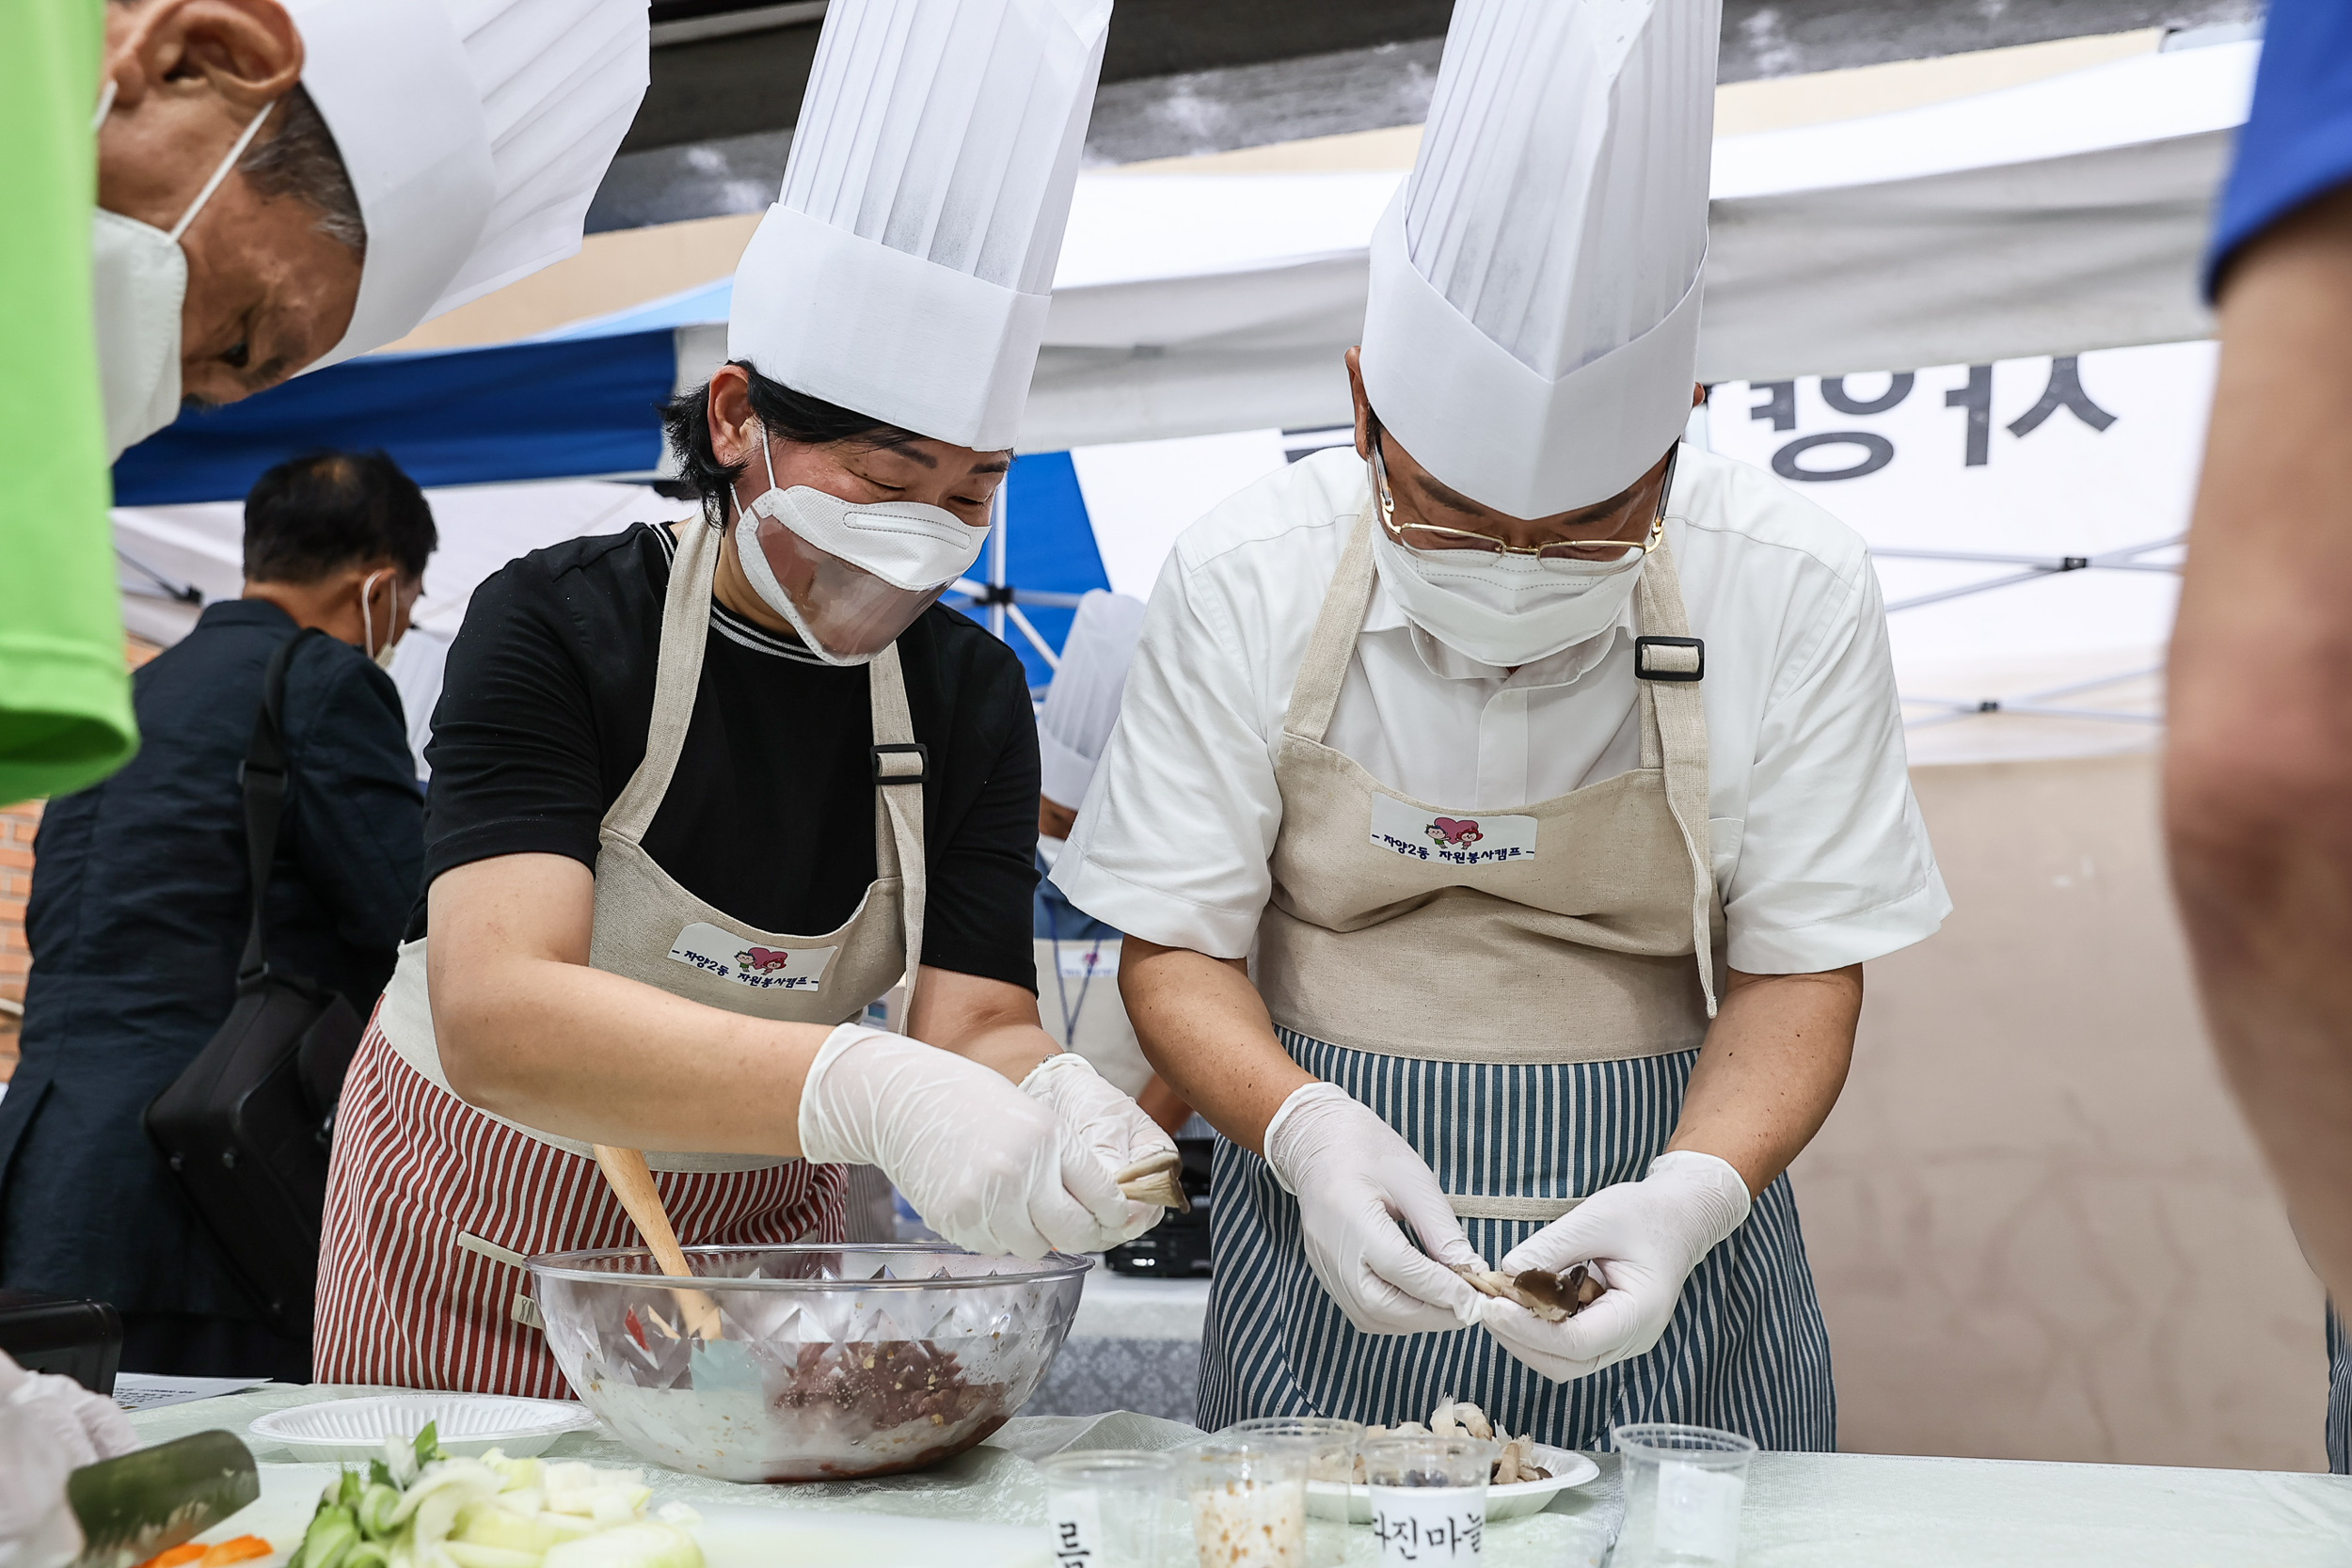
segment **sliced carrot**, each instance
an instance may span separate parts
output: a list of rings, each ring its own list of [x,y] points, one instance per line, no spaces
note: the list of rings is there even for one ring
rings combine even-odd
[[[168,1549],[141,1564],[138,1568],[183,1568],[185,1564],[200,1563],[209,1548],[200,1544],[187,1543]]]
[[[248,1534],[217,1544],[204,1551],[198,1564],[198,1568],[225,1568],[230,1564],[272,1555],[274,1548],[266,1539]]]

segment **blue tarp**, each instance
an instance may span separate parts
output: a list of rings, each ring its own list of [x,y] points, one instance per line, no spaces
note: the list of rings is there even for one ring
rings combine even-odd
[[[268,467],[314,447],[383,448],[424,487],[650,473],[661,460],[658,405],[671,394],[675,379],[675,325],[723,316],[729,280],[528,341],[481,348],[363,357],[295,379],[250,399],[211,412],[190,412],[124,454],[114,469],[116,504],[147,505],[239,499]],[[1069,453],[1020,456],[1008,478],[1006,576],[1018,588],[1076,593],[1108,585]],[[1058,650],[1073,611],[1024,607],[1042,637]],[[1009,626],[1008,640],[1022,655],[1033,686],[1044,684],[1051,672],[1025,637]],[[991,558],[985,553],[972,575],[985,577]]]
[[[476,349],[364,357],[294,379],[250,399],[208,412],[183,412],[172,425],[127,451],[114,468],[116,504],[145,505],[241,499],[266,467],[317,447],[384,448],[422,486],[647,472],[659,465],[661,444],[657,407],[673,390],[675,372],[675,334],[658,329],[569,341],[518,343]]]
[[[1005,578],[1017,589],[1079,593],[1109,585],[1070,453],[1051,452],[1016,457],[1008,481]],[[1044,640],[1058,651],[1065,641],[1073,610],[1024,606],[1022,610]],[[1006,640],[1022,655],[1032,687],[1046,685],[1052,673],[1025,638],[1009,624]],[[990,558],[985,551],[974,570],[976,576],[987,572]],[[984,618],[985,610],[976,607],[971,613]]]

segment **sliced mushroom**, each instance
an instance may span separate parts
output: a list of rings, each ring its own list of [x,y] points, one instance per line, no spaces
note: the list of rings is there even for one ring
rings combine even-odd
[[[1491,1484],[1502,1485],[1547,1478],[1548,1474],[1533,1465],[1534,1438],[1530,1435],[1523,1434],[1507,1440],[1494,1464]]]
[[[1541,1270],[1523,1271],[1512,1281],[1522,1294],[1542,1305],[1532,1308],[1549,1321],[1562,1321],[1576,1314],[1605,1292],[1605,1287],[1584,1263],[1575,1264],[1565,1275]]]
[[[1442,1435],[1465,1435],[1484,1440],[1490,1440],[1497,1436],[1489,1419],[1478,1405],[1470,1402],[1446,1399],[1433,1412],[1429,1425],[1432,1433]]]
[[[1597,1284],[1580,1264],[1565,1277],[1543,1271],[1527,1271],[1514,1276],[1492,1269],[1457,1268],[1456,1272],[1477,1290],[1486,1294],[1513,1301],[1545,1322],[1564,1322],[1602,1292]]]
[[[1179,1152],[1171,1149],[1144,1159],[1118,1173],[1117,1180],[1121,1195],[1131,1200],[1154,1205],[1179,1212],[1188,1212],[1191,1206],[1181,1181],[1182,1158]]]

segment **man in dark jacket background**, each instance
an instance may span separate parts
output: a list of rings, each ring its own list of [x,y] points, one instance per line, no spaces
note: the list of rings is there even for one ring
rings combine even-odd
[[[192,633],[137,672],[134,691],[143,747],[129,766],[98,786],[51,801],[40,827],[25,928],[34,961],[24,1005],[20,1064],[0,1107],[0,1285],[111,1302],[125,1320],[124,1370],[309,1379],[310,1347],[265,1327],[144,1132],[144,1109],[199,1053],[230,1011],[251,897],[239,768],[251,740],[270,656],[305,628],[317,627],[287,669],[283,724],[289,776],[265,923],[270,960],[341,991],[364,1019],[389,977],[421,874],[421,800],[399,696],[379,662],[405,629],[437,534],[421,489],[383,453],[318,452],[285,463],[264,474],[246,501],[244,596],[207,607]]]

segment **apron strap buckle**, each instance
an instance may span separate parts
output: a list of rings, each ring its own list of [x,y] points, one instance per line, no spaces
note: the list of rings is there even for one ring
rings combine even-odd
[[[1704,641],[1696,638],[1669,636],[1638,636],[1635,641],[1635,673],[1639,679],[1673,683],[1697,683],[1703,679],[1705,668]]]
[[[921,742],[878,743],[872,746],[873,781],[877,785],[923,784],[928,781],[928,748]]]

